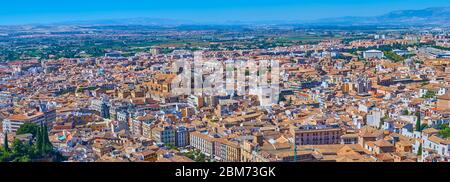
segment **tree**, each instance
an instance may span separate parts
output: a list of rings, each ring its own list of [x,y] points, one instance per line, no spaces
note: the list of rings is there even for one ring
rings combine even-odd
[[[420,116],[420,112],[416,112],[416,114],[415,114],[417,118],[416,121],[416,123],[415,128],[416,126],[416,131],[421,131],[421,125]]]
[[[6,162],[10,160],[11,156],[12,155],[8,152],[4,150],[3,151],[0,156],[0,162]]]
[[[38,127],[37,137],[36,141],[36,145],[37,153],[40,155],[48,154],[53,151],[53,147],[50,141],[49,140],[48,134],[47,127],[45,124],[41,123],[40,127]]]
[[[206,155],[201,152],[197,150],[192,150],[194,151],[190,151],[184,154],[187,157],[197,162],[206,162]]]
[[[420,144],[418,150],[418,155],[421,156],[422,154],[422,144]]]
[[[384,54],[387,58],[395,62],[397,62],[404,61],[405,59],[405,58],[397,54],[392,51],[385,51]]]
[[[53,146],[49,139],[48,134],[48,132],[47,125],[43,125],[43,134],[44,148],[44,152],[47,153],[51,152],[53,150]]]
[[[443,50],[450,51],[450,48],[449,47],[435,46],[431,46],[434,48]]]
[[[170,144],[166,144],[167,149],[174,150],[178,150],[178,148],[174,145]]]
[[[8,140],[7,136],[8,134],[6,131],[4,134],[4,145],[3,149],[5,153],[9,152],[9,147]]]
[[[437,94],[433,91],[427,91],[426,94],[421,98],[428,98],[426,99],[434,98],[436,95]]]
[[[13,141],[12,148],[12,153],[15,155],[20,155],[27,152],[27,148],[26,147],[20,140],[16,139]]]
[[[450,127],[448,125],[444,124],[443,124],[438,128],[440,129],[438,135],[439,133],[439,136],[443,138],[447,138],[450,137]]]
[[[33,156],[32,148],[31,145],[27,144],[25,144],[19,140],[15,139],[12,146],[12,160],[10,161],[17,162],[29,162]]]
[[[402,114],[405,115],[409,115],[409,111],[406,109],[402,111]]]
[[[34,159],[43,157],[47,158],[51,157],[53,161],[61,161],[66,160],[64,156],[62,156],[60,152],[54,150],[52,144],[49,139],[48,134],[47,126],[46,126],[41,123],[41,125],[37,127],[35,143],[33,140],[30,140],[30,143],[26,142],[23,142],[19,140],[14,140],[11,146],[11,150],[7,149],[7,150],[0,148],[0,162],[7,162],[5,161],[14,162],[28,162]],[[7,141],[7,134],[4,139]]]
[[[43,142],[42,131],[41,127],[39,127],[37,132],[36,145],[36,150],[38,155],[42,155],[43,153]]]
[[[30,162],[31,160],[29,156],[22,156],[14,158],[11,162]]]
[[[25,134],[29,133],[33,135],[33,138],[35,138],[37,134],[39,126],[33,123],[25,123],[24,125],[23,123],[17,131],[16,134],[18,135]]]

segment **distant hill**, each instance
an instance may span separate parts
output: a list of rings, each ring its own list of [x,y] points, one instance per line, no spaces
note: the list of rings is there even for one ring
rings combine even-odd
[[[329,18],[309,21],[281,20],[242,21],[211,22],[199,22],[187,20],[172,19],[152,18],[143,17],[139,18],[111,19],[97,20],[75,21],[57,23],[54,25],[144,25],[167,26],[192,25],[203,25],[207,24],[218,25],[256,25],[269,24],[273,25],[292,24],[319,25],[398,25],[450,25],[450,7],[435,7],[433,8],[429,8],[418,10],[405,10],[395,11],[379,16],[364,17],[360,16],[347,17]]]
[[[354,25],[371,25],[375,24],[382,25],[436,25],[450,25],[450,7],[436,7],[434,8],[430,8],[418,10],[406,10],[394,11],[380,16],[368,17],[346,17],[334,18],[322,19],[312,22],[314,24],[331,24]]]
[[[165,19],[159,18],[152,18],[140,17],[138,18],[133,18],[115,19],[111,19],[91,20],[69,21],[57,23],[54,24],[59,25],[148,25],[146,26],[152,25],[156,25],[161,26],[170,25],[170,26],[186,24],[192,24],[193,22],[186,20]]]

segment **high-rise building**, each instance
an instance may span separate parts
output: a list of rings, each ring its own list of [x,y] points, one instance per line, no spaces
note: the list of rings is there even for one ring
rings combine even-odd
[[[189,129],[183,126],[179,126],[176,128],[176,132],[175,145],[178,147],[184,147],[188,145],[189,145],[189,133],[190,133]]]
[[[176,130],[173,126],[169,125],[163,126],[165,125],[158,125],[158,126],[152,129],[152,139],[156,141],[155,142],[159,143],[163,143],[163,144],[175,146],[176,142]]]
[[[110,107],[108,99],[104,98],[98,99],[93,99],[91,102],[91,109],[96,112],[99,116],[105,118],[109,118],[110,116]]]
[[[151,138],[151,125],[154,123],[155,119],[152,115],[145,115],[141,116],[138,116],[131,120],[131,124],[130,129],[131,133],[138,136],[142,136],[144,137]]]
[[[372,88],[372,84],[370,79],[365,76],[361,76],[363,77],[359,77],[356,79],[355,88],[358,95],[367,95],[371,89]]]

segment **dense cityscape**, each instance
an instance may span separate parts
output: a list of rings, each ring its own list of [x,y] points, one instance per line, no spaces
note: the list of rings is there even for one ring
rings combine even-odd
[[[142,25],[44,25],[0,26],[0,161],[28,162],[32,161],[105,162],[351,162],[450,162],[450,24],[413,26],[406,25],[370,26],[287,25],[178,25],[164,26]],[[201,65],[201,69],[194,69],[199,60],[212,60],[220,66],[207,63]],[[181,94],[175,92],[177,84],[193,89]],[[269,77],[267,82],[252,83],[253,79],[265,75]],[[209,92],[206,85],[200,83],[208,78],[214,80]],[[179,79],[185,73],[192,73],[186,82],[180,84]],[[267,59],[270,65],[262,66]]]

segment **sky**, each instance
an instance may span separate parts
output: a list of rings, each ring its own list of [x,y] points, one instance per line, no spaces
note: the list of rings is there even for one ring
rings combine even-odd
[[[252,21],[283,20],[313,20],[317,19],[347,16],[376,16],[396,10],[421,9],[432,7],[446,7],[450,6],[450,0],[3,0],[0,4],[0,25],[26,24],[33,23],[52,23],[68,21],[89,20],[114,19],[143,17],[169,19],[186,20],[201,22]]]

